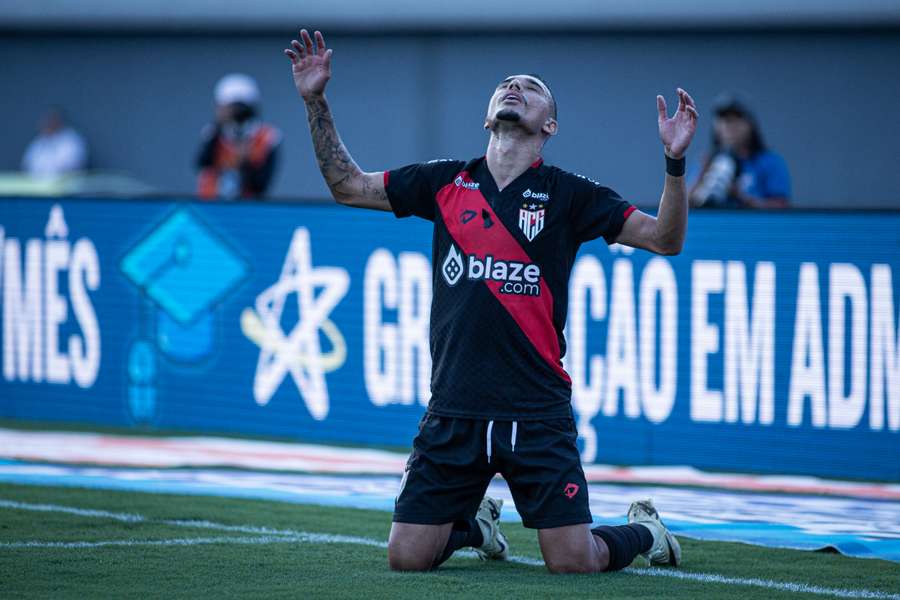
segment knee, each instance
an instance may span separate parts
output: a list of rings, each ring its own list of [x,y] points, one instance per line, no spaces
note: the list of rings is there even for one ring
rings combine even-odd
[[[390,569],[394,571],[427,571],[431,569],[434,562],[433,557],[424,556],[420,553],[410,552],[409,547],[394,543],[389,543],[388,548],[388,561]]]
[[[574,557],[554,559],[546,561],[546,566],[550,573],[555,574],[580,574],[597,573],[603,570],[602,566],[598,561],[594,560],[581,559]]]

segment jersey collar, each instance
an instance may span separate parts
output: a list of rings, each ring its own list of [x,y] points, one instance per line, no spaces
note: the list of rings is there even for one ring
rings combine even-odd
[[[485,197],[505,195],[523,187],[527,181],[536,176],[543,162],[542,156],[535,161],[521,174],[502,190],[499,190],[494,179],[487,166],[486,155],[482,157],[474,160],[466,168],[471,178],[481,184],[481,188]]]

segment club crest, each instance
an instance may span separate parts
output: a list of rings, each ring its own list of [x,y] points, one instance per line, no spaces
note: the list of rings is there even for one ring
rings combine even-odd
[[[527,239],[531,241],[542,231],[545,221],[545,210],[544,205],[535,203],[524,203],[519,212],[519,226]]]

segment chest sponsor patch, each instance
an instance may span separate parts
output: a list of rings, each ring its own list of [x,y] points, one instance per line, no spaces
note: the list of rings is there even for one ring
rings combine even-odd
[[[467,279],[475,281],[482,280],[489,282],[494,281],[500,284],[498,289],[501,294],[509,294],[531,296],[540,296],[540,282],[541,274],[540,265],[515,261],[504,261],[489,255],[482,258],[475,254],[464,256],[453,243],[450,248],[442,264],[441,272],[448,285],[453,286],[465,275]]]
[[[533,203],[524,203],[520,209],[519,214],[519,227],[527,239],[531,241],[542,231],[545,221],[545,209],[543,204]]]

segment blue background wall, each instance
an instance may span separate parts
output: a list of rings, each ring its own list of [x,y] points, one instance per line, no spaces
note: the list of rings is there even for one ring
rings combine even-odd
[[[331,206],[220,204],[157,201],[71,200],[52,201],[7,199],[0,201],[0,301],[3,305],[0,417],[282,436],[304,439],[408,446],[427,397],[396,393],[376,406],[366,382],[364,360],[375,360],[379,370],[386,356],[364,331],[365,308],[394,325],[405,308],[384,308],[385,285],[399,285],[401,277],[425,273],[408,299],[430,292],[430,224],[415,220],[396,221],[391,215]],[[598,445],[586,457],[604,463],[687,464],[714,469],[797,473],[900,480],[900,400],[887,408],[881,429],[870,423],[874,265],[891,278],[877,293],[892,304],[877,320],[892,319],[894,350],[900,333],[900,213],[755,213],[722,211],[692,214],[685,253],[675,258],[654,258],[673,273],[677,322],[675,403],[656,420],[647,419],[649,400],[639,391],[630,410],[626,390],[610,394],[580,391],[575,403],[583,434],[595,429]],[[747,305],[753,309],[756,265],[768,260],[774,267],[774,412],[772,422],[705,422],[692,418],[692,337],[692,319],[697,319],[694,272],[700,261],[738,261],[746,270]],[[845,365],[844,391],[849,390],[853,360],[865,361],[865,410],[847,427],[834,427],[830,398],[820,406],[826,422],[814,423],[811,397],[802,397],[802,419],[789,425],[788,408],[801,262],[816,265],[820,312],[809,317],[821,325],[825,381],[834,363],[828,362],[832,264],[847,263],[859,270],[865,317],[863,357],[852,346],[851,303],[838,309],[847,324],[844,353],[836,359]],[[69,336],[85,340],[86,307],[74,288],[88,281],[73,256],[77,244],[82,259],[95,249],[100,282],[86,294],[100,334],[100,354],[95,379],[52,384],[45,369],[16,355],[20,324],[36,332],[42,362],[47,357],[48,311],[47,281],[56,280],[65,312],[58,326],[58,350],[70,356]],[[650,255],[596,242],[583,247],[579,261],[598,261],[605,284],[606,316],[597,319],[586,313],[585,294],[573,291],[569,317],[581,310],[585,347],[576,357],[584,374],[593,355],[609,360],[607,342],[614,309],[610,295],[632,288],[635,309],[632,327],[640,327],[641,283]],[[294,292],[314,283],[313,277],[321,277],[311,297],[321,299],[328,288],[338,292],[336,305],[325,314],[339,332],[347,352],[318,378],[316,368],[296,345],[277,346],[277,333],[290,334],[304,318]],[[288,350],[303,377],[326,384],[327,414],[315,419],[307,405],[315,392],[303,394],[286,371],[269,399],[254,395],[254,378],[275,363],[259,364],[260,346]],[[719,328],[719,346],[708,356],[707,389],[723,389],[724,293],[704,295],[710,325]],[[280,280],[285,310],[264,326],[270,338],[246,336],[247,309],[262,314],[267,308],[257,300]],[[36,328],[10,300],[33,268],[41,315]],[[375,251],[400,265],[412,255],[419,271],[396,269],[364,294],[367,268],[372,279]],[[302,263],[307,248],[315,275],[303,274],[292,283],[285,261],[291,249]],[[650,298],[656,314],[654,373],[639,373],[657,383],[662,359],[659,299]],[[322,354],[331,354],[335,337],[317,327]],[[64,245],[70,257],[51,270],[51,255]],[[616,278],[616,268],[632,271],[632,276]],[[592,386],[582,374],[578,389]],[[343,297],[339,280],[350,279]],[[413,370],[415,389],[423,371]],[[598,277],[572,282],[583,287]],[[21,258],[14,260],[13,247],[21,248]],[[639,351],[632,343],[621,355]],[[614,405],[614,416],[599,406]]]

